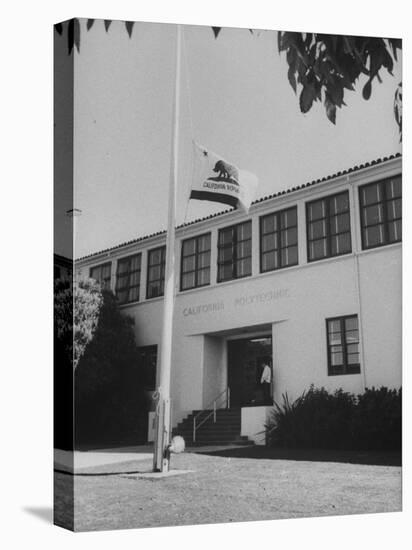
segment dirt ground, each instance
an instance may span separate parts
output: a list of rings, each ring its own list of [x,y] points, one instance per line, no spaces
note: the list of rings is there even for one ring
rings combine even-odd
[[[87,475],[74,476],[56,472],[55,487],[55,522],[60,525],[66,523],[67,499],[74,482],[74,527],[75,531],[102,530],[161,526],[249,521],[257,520],[401,511],[401,470],[400,466],[371,464],[309,460],[305,456],[297,460],[227,456],[214,456],[190,453],[172,456],[171,469],[194,470],[190,473],[161,479],[138,479],[136,472],[150,470],[151,464],[129,462],[122,465],[122,473],[110,475],[93,472]]]

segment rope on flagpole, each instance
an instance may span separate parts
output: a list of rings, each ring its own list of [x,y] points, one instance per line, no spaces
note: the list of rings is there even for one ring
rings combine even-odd
[[[194,153],[195,141],[194,131],[193,114],[190,83],[189,76],[189,69],[187,47],[186,40],[184,31],[182,33],[182,49],[184,61],[184,67],[186,87],[187,101],[188,108],[189,114],[190,134],[192,147],[191,148],[191,159],[192,167],[191,172],[190,183],[185,203],[186,203],[185,208],[183,222],[183,238],[186,233],[186,221],[189,205],[190,195],[194,177],[195,173]]]
[[[189,115],[190,129],[191,139],[194,140],[195,138],[194,134],[193,113],[191,96],[191,92],[189,76],[189,69],[187,49],[186,44],[185,34],[186,33],[182,32],[182,46],[185,67],[184,67],[186,86],[187,99],[188,105]]]

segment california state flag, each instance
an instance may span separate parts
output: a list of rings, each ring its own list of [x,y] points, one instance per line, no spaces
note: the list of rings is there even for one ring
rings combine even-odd
[[[190,199],[204,200],[223,203],[236,207],[241,206],[247,213],[254,198],[258,183],[257,177],[253,174],[239,168],[223,159],[221,156],[194,142],[194,176],[191,190]]]

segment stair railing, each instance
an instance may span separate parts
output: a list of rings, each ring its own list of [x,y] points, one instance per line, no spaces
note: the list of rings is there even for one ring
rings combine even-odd
[[[196,440],[196,432],[207,420],[213,416],[213,423],[216,423],[217,417],[217,406],[225,404],[226,409],[230,409],[230,388],[228,387],[221,392],[201,411],[193,417],[193,442],[197,441]]]

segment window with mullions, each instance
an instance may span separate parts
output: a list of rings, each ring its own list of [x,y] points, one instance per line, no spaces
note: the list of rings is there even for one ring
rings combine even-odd
[[[308,261],[313,261],[345,254],[351,252],[350,211],[349,210],[349,192],[344,192],[307,203],[306,207],[307,223],[307,237]]]
[[[210,285],[210,265],[211,243],[211,236],[209,232],[208,234],[203,235],[188,239],[182,242],[181,271],[181,291],[204,286]]]
[[[116,294],[119,304],[129,303],[139,300],[141,268],[141,254],[139,254],[119,259],[117,265],[116,288]]]
[[[356,314],[351,316],[337,317],[326,320],[327,330],[328,362],[328,375],[359,374],[360,370],[359,337],[358,318]]]
[[[401,241],[402,237],[402,199],[401,176],[387,179],[362,186],[359,189],[360,210],[362,234],[362,248],[365,249],[377,247]]]
[[[295,207],[267,215],[260,218],[260,271],[263,272],[274,270],[298,264],[297,229],[297,208]]]
[[[90,277],[97,281],[103,289],[110,289],[111,277],[111,262],[92,267],[90,270]]]
[[[148,299],[164,295],[164,291],[165,264],[166,248],[167,247],[163,246],[149,251],[148,258],[147,288],[146,296]]]
[[[218,282],[220,282],[245,277],[251,275],[252,269],[252,250],[251,229],[252,231],[251,221],[246,222],[219,230],[218,247]]]

